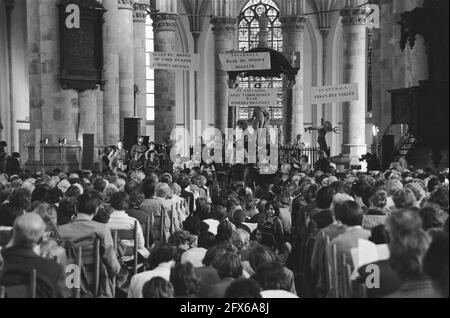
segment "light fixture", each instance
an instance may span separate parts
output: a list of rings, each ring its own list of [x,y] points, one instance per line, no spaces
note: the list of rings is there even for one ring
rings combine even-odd
[[[380,131],[380,130],[377,126],[373,125],[372,128],[372,132],[374,137],[377,137]]]

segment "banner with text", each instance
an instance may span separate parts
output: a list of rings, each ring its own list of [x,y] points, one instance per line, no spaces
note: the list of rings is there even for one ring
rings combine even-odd
[[[253,53],[236,53],[220,54],[220,60],[225,71],[230,72],[238,71],[255,70],[266,70],[271,69],[271,57],[269,52],[257,52]]]
[[[150,52],[150,69],[171,70],[194,71],[199,71],[199,54],[180,53],[160,52]]]
[[[229,102],[230,107],[278,107],[278,97],[279,89],[268,88],[266,89],[230,89]]]
[[[356,101],[359,100],[358,84],[345,84],[343,85],[332,86],[314,87],[312,89],[312,97],[311,104],[318,104],[335,103]]]

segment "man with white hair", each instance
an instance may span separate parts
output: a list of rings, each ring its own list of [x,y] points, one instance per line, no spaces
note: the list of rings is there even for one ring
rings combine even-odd
[[[242,251],[250,242],[250,235],[246,230],[242,229],[236,229],[232,234],[231,243],[239,250],[237,251]]]
[[[60,181],[57,186],[59,190],[61,190],[63,194],[65,194],[71,185],[69,181],[64,179],[65,180]]]
[[[37,270],[38,297],[45,298],[62,298],[65,290],[65,275],[64,268],[60,265],[53,261],[45,259],[39,256],[40,252],[40,247],[39,245],[42,240],[45,233],[46,226],[40,215],[33,213],[27,213],[17,218],[14,224],[12,241],[9,247],[2,251],[5,267],[0,279],[0,285],[11,286],[23,285],[23,281],[28,282],[29,272],[33,270]]]

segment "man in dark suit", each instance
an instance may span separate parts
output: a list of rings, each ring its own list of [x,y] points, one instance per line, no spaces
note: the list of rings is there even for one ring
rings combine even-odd
[[[39,215],[34,213],[28,213],[17,218],[14,224],[13,233],[12,246],[2,251],[5,264],[4,268],[0,276],[0,285],[10,286],[23,285],[23,281],[28,282],[28,274],[33,270],[37,270],[37,297],[61,298],[66,291],[65,282],[65,271],[63,267],[55,262],[41,257],[39,245],[42,240],[45,233],[45,223]],[[23,273],[25,279],[18,277],[18,273]]]

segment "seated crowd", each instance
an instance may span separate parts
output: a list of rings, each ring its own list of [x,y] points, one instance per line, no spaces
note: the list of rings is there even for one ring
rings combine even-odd
[[[329,276],[329,246],[336,246],[337,259],[345,258],[351,266],[353,284],[364,283],[370,273],[364,269],[375,264],[379,269],[379,287],[366,290],[365,297],[421,298],[449,297],[448,257],[449,197],[448,172],[412,171],[397,167],[388,171],[364,173],[355,171],[327,173],[316,171],[301,173],[293,169],[284,169],[272,179],[271,183],[248,188],[235,183],[221,189],[215,175],[198,168],[179,170],[174,173],[156,171],[121,173],[94,173],[87,171],[69,174],[56,170],[50,173],[33,175],[25,171],[13,176],[0,174],[0,285],[5,287],[24,284],[31,269],[37,272],[37,298],[77,297],[136,298],[312,298],[343,297],[342,286],[331,286]],[[359,248],[365,242],[388,252],[364,263],[357,263]],[[99,258],[99,275],[95,275],[96,251]],[[81,269],[73,272],[73,266],[81,260]],[[362,297],[354,292],[348,297]],[[78,280],[80,287],[69,283]],[[74,272],[79,277],[73,281]]]

